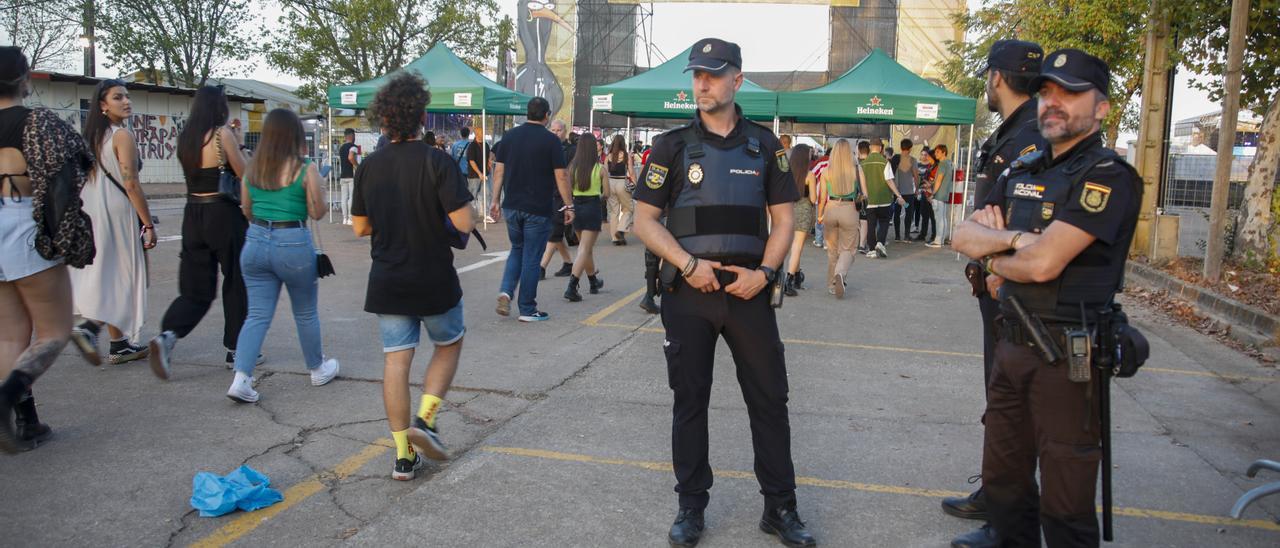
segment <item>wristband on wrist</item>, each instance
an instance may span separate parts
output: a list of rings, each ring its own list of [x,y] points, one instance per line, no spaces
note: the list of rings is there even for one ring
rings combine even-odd
[[[682,272],[682,276],[687,277],[693,274],[696,269],[698,264],[698,260],[696,256],[691,256],[689,260],[686,264]]]
[[[1020,238],[1024,233],[1021,231],[1016,231],[1009,243],[1009,248],[1016,251],[1016,244]]]
[[[984,267],[988,273],[998,276],[1000,276],[1000,274],[994,270],[994,260],[999,256],[995,255],[992,255],[987,257],[984,261]]]

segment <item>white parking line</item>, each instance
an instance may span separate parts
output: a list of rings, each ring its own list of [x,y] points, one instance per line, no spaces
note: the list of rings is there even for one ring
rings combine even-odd
[[[493,258],[480,261],[461,268],[457,269],[457,273],[460,274],[481,268],[488,265],[506,260],[506,259],[510,251],[504,251],[500,252],[488,253],[483,254]]]

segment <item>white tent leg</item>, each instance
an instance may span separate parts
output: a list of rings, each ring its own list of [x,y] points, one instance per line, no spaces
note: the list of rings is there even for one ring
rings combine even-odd
[[[481,212],[483,227],[487,232],[488,221],[488,199],[487,192],[491,182],[488,181],[487,166],[488,162],[485,153],[485,139],[487,135],[487,130],[486,109],[482,107],[482,120],[480,150],[482,172],[481,193]]]
[[[326,202],[328,208],[329,216],[328,222],[333,223],[333,196],[335,191],[334,180],[334,173],[337,167],[335,164],[336,155],[331,154],[333,113],[332,108],[328,106],[326,120],[327,132],[325,138],[324,144],[326,155],[329,155],[330,169],[326,185],[327,189]]]
[[[587,133],[593,133],[594,121],[594,107],[589,112],[589,124],[587,129]]]
[[[776,115],[773,121],[773,131],[775,135],[778,134],[780,126],[780,121],[779,119]]]
[[[968,212],[967,207],[969,191],[969,181],[973,178],[972,169],[972,160],[973,156],[972,151],[974,132],[974,125],[970,124],[970,132],[968,140],[968,148],[966,151],[966,160],[965,177],[962,196],[962,201],[960,210],[961,212],[960,218],[964,219],[968,218]],[[957,259],[961,259],[961,254],[957,251]],[[974,201],[976,207],[977,201],[975,196]],[[953,214],[952,219],[956,218]]]

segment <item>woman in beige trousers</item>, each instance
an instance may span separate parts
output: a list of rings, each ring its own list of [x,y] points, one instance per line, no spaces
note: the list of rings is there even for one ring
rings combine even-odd
[[[844,298],[848,270],[853,262],[859,239],[859,215],[855,204],[860,194],[866,195],[865,178],[848,141],[840,138],[833,148],[828,167],[823,174],[819,192],[818,220],[824,224],[824,232],[828,254],[828,292],[840,299]]]

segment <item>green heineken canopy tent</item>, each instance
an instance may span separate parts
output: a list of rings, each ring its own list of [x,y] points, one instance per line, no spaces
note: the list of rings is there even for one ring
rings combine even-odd
[[[799,122],[829,123],[935,125],[970,125],[975,121],[976,103],[974,99],[953,93],[926,80],[908,70],[877,48],[859,63],[835,80],[821,87],[797,92],[783,92],[778,94],[778,115],[781,119]]]
[[[342,86],[333,86],[328,89],[328,104],[329,108],[354,109],[366,109],[379,88],[394,75],[402,71],[415,71],[427,81],[432,97],[427,108],[429,112],[447,113],[500,114],[524,114],[531,97],[506,88],[480,74],[463,62],[444,43],[437,43],[424,55],[392,73],[359,83]]]
[[[481,118],[480,135],[487,135],[487,115],[524,115],[527,111],[527,105],[532,97],[506,88],[480,74],[463,62],[444,43],[438,42],[426,54],[391,73],[367,81],[344,86],[332,86],[327,90],[330,122],[329,132],[332,136],[332,109],[345,109],[362,110],[368,108],[379,88],[400,71],[414,71],[425,79],[432,96],[426,111],[436,113],[479,114]],[[488,185],[481,185],[482,203],[488,203]],[[334,189],[336,170],[332,170],[330,180],[331,197]],[[487,161],[480,167],[483,174],[487,169]]]
[[[692,76],[684,71],[690,49],[686,49],[663,64],[632,77],[610,84],[591,87],[593,111],[607,112],[630,117],[671,119],[690,118],[696,110],[691,84]],[[736,101],[742,108],[745,117],[756,120],[774,120],[776,112],[777,94],[746,79],[736,96]]]

